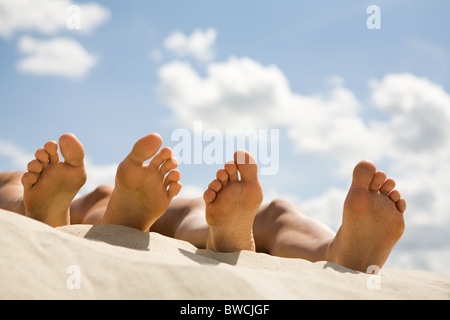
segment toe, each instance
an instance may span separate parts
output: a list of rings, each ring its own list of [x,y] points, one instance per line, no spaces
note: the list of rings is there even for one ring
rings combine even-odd
[[[176,181],[173,181],[169,183],[169,185],[167,193],[168,197],[171,199],[177,195],[180,191],[182,186],[180,182]]]
[[[217,179],[221,182],[224,187],[228,182],[229,178],[229,176],[226,170],[224,169],[219,169],[216,174]]]
[[[207,205],[213,202],[216,196],[216,192],[212,191],[211,189],[207,189],[204,193],[203,195],[203,199],[204,199],[206,205]]]
[[[233,162],[227,162],[224,167],[227,172],[229,177],[229,181],[237,181],[238,179],[238,172],[236,164]]]
[[[401,199],[397,201],[396,204],[397,209],[402,213],[406,210],[407,204],[406,206],[406,201],[405,199]]]
[[[379,191],[386,195],[390,195],[389,194],[395,187],[395,181],[392,179],[388,179],[380,186]]]
[[[179,181],[181,177],[181,174],[179,170],[173,170],[165,177],[164,182],[164,187],[167,188],[170,183],[173,182]]]
[[[76,136],[70,133],[66,133],[60,137],[59,142],[60,150],[66,164],[76,167],[82,166],[84,163],[84,149],[80,141],[76,137]]]
[[[258,178],[258,170],[255,158],[248,152],[244,150],[237,150],[234,155],[234,160],[236,164],[242,180],[246,181],[255,180]]]
[[[35,173],[39,173],[43,170],[43,166],[41,162],[37,160],[32,160],[32,161],[28,163],[27,168],[28,171],[31,172]]]
[[[49,162],[52,163],[58,163],[60,160],[58,152],[58,146],[56,142],[54,141],[48,141],[44,146],[44,148],[47,152],[49,156]]]
[[[132,151],[130,153],[127,157],[130,160],[138,164],[142,165],[146,161],[155,155],[157,151],[158,151],[162,144],[162,139],[157,133],[153,133],[144,137],[137,141],[133,147]]]
[[[27,189],[31,188],[37,181],[38,179],[38,174],[33,172],[26,172],[22,177],[22,185]]]
[[[393,191],[389,193],[389,196],[390,200],[394,202],[394,203],[398,202],[401,198],[401,196],[399,192],[400,191],[394,190]]]
[[[161,165],[160,172],[162,175],[166,175],[168,171],[175,169],[178,165],[178,163],[176,159],[175,158],[171,158],[167,160]]]
[[[214,180],[209,184],[208,189],[214,190],[212,191],[218,192],[220,191],[222,187],[222,183],[221,182],[217,180]]]
[[[363,160],[356,165],[354,169],[353,174],[352,187],[360,187],[368,189],[373,179],[376,172],[376,168],[374,164],[372,162],[365,160]]]
[[[164,147],[160,152],[156,154],[150,162],[150,165],[157,168],[160,168],[163,163],[168,161],[169,160],[173,157],[173,153],[172,149],[168,147]]]
[[[373,191],[377,191],[379,190],[381,185],[385,182],[386,178],[387,178],[385,173],[380,171],[377,171],[374,176],[369,187],[370,190]]]
[[[49,155],[47,151],[45,149],[41,148],[42,149],[38,149],[35,154],[35,158],[39,161],[40,161],[44,168],[45,167],[48,165],[49,159]]]

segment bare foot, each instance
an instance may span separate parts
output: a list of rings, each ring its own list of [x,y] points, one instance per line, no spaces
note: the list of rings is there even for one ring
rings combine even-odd
[[[257,174],[257,167],[255,159],[247,151],[239,150],[234,155],[234,162],[225,164],[225,169],[218,170],[216,177],[218,178],[212,181],[204,194],[204,199],[206,206],[206,220],[209,226],[209,235],[207,243],[207,248],[219,252],[230,252],[244,250],[255,251],[255,244],[253,236],[253,222],[256,214],[261,204],[263,197],[261,186]],[[240,181],[238,175],[238,170],[240,174]]]
[[[403,233],[405,227],[403,214],[406,209],[406,203],[398,191],[394,190],[395,184],[394,180],[386,178],[384,173],[376,170],[375,165],[368,161],[362,161],[354,168],[352,184],[344,204],[343,222],[335,237],[330,243],[327,254],[327,260],[358,271],[367,272],[369,267],[374,265],[380,268],[384,265],[392,249]]]
[[[25,208],[25,212],[27,216],[45,223],[54,227],[70,224],[70,217],[69,208],[72,201],[86,181],[86,173],[84,165],[84,150],[82,145],[76,137],[72,134],[63,134],[59,140],[59,145],[64,162],[60,161],[58,150],[58,144],[54,141],[48,141],[42,149],[37,150],[35,155],[36,159],[32,161],[28,164],[27,172],[22,176],[22,183],[24,187],[23,199]]]
[[[151,226],[167,209],[173,197],[179,193],[181,186],[179,182],[180,174],[179,170],[174,170],[177,166],[177,162],[173,157],[173,153],[171,149],[166,147],[157,153],[162,144],[162,139],[158,134],[152,133],[138,140],[134,146],[131,152],[119,166],[117,170],[114,190],[102,221],[102,224],[115,224],[124,225],[148,232]],[[143,163],[153,157],[149,164]]]

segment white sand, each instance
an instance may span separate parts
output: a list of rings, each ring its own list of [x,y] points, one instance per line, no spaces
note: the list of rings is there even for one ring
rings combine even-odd
[[[206,250],[200,250],[185,242],[165,237],[156,233],[144,233],[128,227],[110,225],[104,226],[74,225],[55,229],[37,221],[0,209],[0,299],[450,299],[450,277],[424,271],[383,269],[378,277],[353,271],[331,263],[323,262],[312,263],[301,259],[288,259],[244,251],[236,253],[216,253]]]

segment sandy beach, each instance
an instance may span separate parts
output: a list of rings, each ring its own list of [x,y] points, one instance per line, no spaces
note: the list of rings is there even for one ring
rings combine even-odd
[[[188,243],[163,236],[155,232],[146,233],[128,227],[113,225],[94,226],[90,225],[72,225],[54,229],[37,221],[0,209],[0,299],[192,299],[196,300],[217,299],[450,299],[450,278],[439,274],[417,270],[382,269],[379,275],[371,275],[357,272],[326,261],[313,263],[300,259],[291,259],[275,257],[266,254],[244,251],[233,253],[217,253],[207,250],[200,250]]]

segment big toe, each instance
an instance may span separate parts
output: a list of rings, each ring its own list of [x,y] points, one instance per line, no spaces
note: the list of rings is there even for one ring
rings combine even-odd
[[[84,161],[84,149],[81,143],[76,136],[70,133],[65,133],[67,134],[62,135],[59,140],[59,144],[62,156],[64,157],[65,163],[69,164],[76,167],[83,165]]]
[[[244,150],[237,150],[234,155],[234,161],[236,164],[242,180],[247,181],[252,180],[256,180],[258,177],[258,170],[255,158],[248,152]]]
[[[376,167],[372,162],[367,160],[363,160],[358,163],[355,167],[353,173],[353,177],[352,186],[357,187],[361,187],[366,188],[368,189],[376,172]]]
[[[154,156],[161,146],[163,142],[161,136],[155,133],[151,133],[137,141],[133,147],[132,151],[127,157],[134,162],[139,164],[143,164],[147,160]]]

